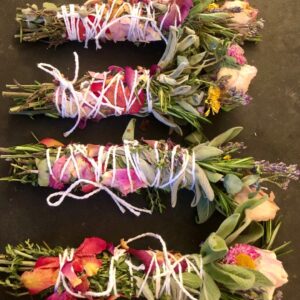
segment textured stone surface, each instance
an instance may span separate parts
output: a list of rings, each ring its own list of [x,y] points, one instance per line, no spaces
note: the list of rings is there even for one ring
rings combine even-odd
[[[46,241],[51,245],[78,245],[84,237],[96,235],[116,242],[123,237],[128,237],[147,231],[159,232],[166,239],[170,248],[182,251],[197,251],[199,243],[221,223],[221,216],[216,216],[204,225],[199,226],[194,223],[195,211],[189,208],[191,195],[186,193],[180,193],[179,204],[175,209],[168,209],[165,214],[136,218],[128,214],[122,215],[107,195],[103,194],[84,202],[66,201],[61,207],[54,209],[48,208],[45,199],[50,190],[16,184],[0,183],[0,250],[8,243],[15,244],[29,237],[34,241]],[[246,153],[258,159],[265,159],[277,162],[284,160],[288,163],[300,162],[299,146],[300,142],[299,62],[300,44],[298,21],[300,13],[300,6],[294,0],[266,2],[255,0],[266,22],[263,42],[258,45],[247,45],[246,52],[250,63],[258,67],[259,73],[250,90],[254,98],[253,104],[216,117],[213,125],[204,127],[207,135],[212,136],[232,126],[241,125],[246,127],[240,137],[248,146]],[[12,38],[18,26],[14,23],[15,7],[23,5],[29,1],[2,0],[0,8],[0,90],[14,78],[25,83],[29,83],[36,79],[41,81],[50,79],[35,67],[38,62],[46,62],[56,65],[68,75],[72,76],[73,68],[73,50],[79,52],[81,63],[81,75],[87,70],[102,70],[111,64],[120,65],[150,65],[157,62],[163,50],[162,43],[138,47],[125,43],[115,44],[107,43],[101,51],[95,51],[92,44],[89,50],[83,49],[82,45],[69,43],[56,49],[46,50],[46,44],[20,44]],[[61,133],[71,127],[72,121],[61,120],[57,121],[41,117],[34,120],[25,117],[9,116],[7,112],[9,104],[6,100],[1,100],[0,111],[0,145],[5,146],[26,143],[33,140],[31,132],[41,138],[47,136],[62,139]],[[300,206],[298,197],[299,185],[293,183],[287,193],[276,190],[284,220],[279,241],[292,240],[295,253],[282,258],[290,275],[290,283],[284,290],[286,300],[299,299],[300,287],[296,284],[299,274],[299,259],[300,239],[298,231]],[[120,142],[123,130],[129,120],[125,118],[111,118],[98,123],[91,123],[85,131],[79,130],[67,140],[93,143]],[[159,138],[166,137],[168,130],[151,118],[148,132],[138,132],[138,137]],[[0,163],[0,177],[7,173],[7,164]],[[133,196],[129,198],[142,205],[143,196]],[[0,299],[14,299],[0,292]]]

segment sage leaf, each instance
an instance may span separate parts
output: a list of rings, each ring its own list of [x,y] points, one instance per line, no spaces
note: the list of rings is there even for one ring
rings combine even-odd
[[[232,291],[241,290],[248,290],[254,287],[255,281],[255,275],[250,271],[246,268],[234,265],[224,264],[220,264],[218,263],[216,264],[213,263],[206,266],[206,270],[215,281],[220,283],[230,290]]]
[[[197,210],[197,214],[196,223],[198,224],[202,224],[208,220],[214,212],[215,210],[215,203],[210,201],[203,195],[202,195],[199,202],[198,201]]]
[[[228,194],[233,195],[234,195],[241,191],[243,187],[243,183],[241,179],[237,176],[233,174],[227,174],[224,178],[224,186]]]
[[[211,171],[205,170],[206,176],[207,174],[208,180],[212,183],[216,183],[220,181],[224,176],[223,174],[212,172]]]
[[[195,152],[195,157],[196,161],[201,161],[215,157],[219,156],[223,154],[223,151],[215,147],[204,145],[200,144],[193,148],[194,154]]]
[[[155,110],[153,110],[152,113],[155,118],[159,121],[168,126],[175,129],[180,134],[178,135],[183,135],[183,133],[180,127],[175,123],[165,117]]]
[[[226,239],[235,229],[239,221],[241,215],[237,213],[236,213],[234,214],[233,214],[229,217],[225,219],[221,225],[220,224],[218,231],[217,229],[216,234],[224,239]]]
[[[228,250],[227,244],[226,243],[224,239],[219,236],[215,233],[212,233],[201,247],[201,256],[202,254],[204,264],[208,264],[223,258],[226,254]]]
[[[148,300],[155,300],[155,298],[148,284],[149,283],[146,283],[143,288],[142,293],[144,297]],[[134,278],[136,282],[137,287],[140,288],[141,288],[142,285],[144,281],[142,278],[135,276]]]
[[[218,287],[214,281],[208,273],[206,272],[203,277],[203,283],[201,291],[200,300],[219,300],[221,297],[221,293]]]
[[[215,197],[214,192],[208,179],[204,171],[200,166],[196,164],[195,169],[195,174],[198,181],[207,198],[209,201],[213,201]]]
[[[184,286],[186,286],[193,289],[199,289],[201,287],[202,283],[202,281],[200,277],[193,273],[184,272],[182,275],[182,279],[183,279]]]
[[[124,135],[123,133],[122,140],[123,142],[127,140],[128,141],[132,141],[134,140],[135,130],[136,119],[132,118],[134,119],[131,119],[125,130]]]
[[[264,235],[264,229],[263,225],[257,222],[252,222],[244,232],[235,239],[235,243],[247,244],[256,242],[257,241]]]
[[[228,130],[214,138],[213,140],[209,142],[209,146],[213,146],[216,147],[220,146],[226,142],[230,141],[231,140],[237,136],[243,129],[242,127],[235,127]]]

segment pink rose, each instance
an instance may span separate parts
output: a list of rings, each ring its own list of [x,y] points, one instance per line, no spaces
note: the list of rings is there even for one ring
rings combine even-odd
[[[250,220],[259,222],[273,220],[276,216],[277,212],[279,208],[274,201],[275,200],[275,196],[273,192],[270,193],[270,195],[267,194],[261,190],[260,189],[254,199],[260,200],[264,197],[268,197],[268,199],[261,204],[255,207],[250,209],[246,209],[245,214],[246,214],[246,218]],[[234,200],[236,203],[241,204],[248,200],[249,194],[250,194],[256,191],[248,187],[244,187],[241,192],[235,195]]]
[[[225,86],[228,90],[233,89],[239,92],[246,94],[247,91],[252,80],[256,75],[257,71],[256,67],[252,66],[246,64],[240,67],[242,68],[238,69],[223,67],[221,68],[218,73],[217,78],[219,80],[223,77],[228,77]]]
[[[288,275],[284,269],[281,261],[277,260],[275,253],[271,251],[260,249],[254,246],[246,244],[237,244],[230,248],[226,256],[223,261],[224,264],[230,264],[235,265],[246,268],[255,270],[261,273],[265,276],[272,282],[273,286],[262,287],[267,295],[267,300],[272,300],[275,289],[280,287],[288,282]]]
[[[278,260],[275,253],[271,251],[259,249],[257,247],[257,251],[260,255],[260,257],[257,262],[256,270],[260,272],[264,275],[273,283],[273,287],[264,288],[266,289],[268,300],[272,300],[275,289],[280,287],[287,283],[288,281],[288,275],[283,266],[282,262]]]
[[[116,172],[114,182],[113,179],[113,171],[109,171],[103,174],[101,183],[106,186],[114,188],[118,190],[125,196],[129,193],[134,192],[140,189],[140,188],[144,188],[148,185],[139,179],[137,175],[133,169],[130,169],[130,174],[132,185],[132,187],[128,176],[128,174],[127,169],[117,169]]]

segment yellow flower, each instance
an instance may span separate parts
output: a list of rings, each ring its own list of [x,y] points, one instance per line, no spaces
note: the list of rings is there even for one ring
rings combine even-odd
[[[208,116],[211,111],[213,115],[218,113],[221,107],[221,104],[219,100],[221,93],[221,91],[219,87],[215,86],[210,86],[209,90],[208,91],[208,96],[205,102],[208,106],[209,107],[205,114],[205,116]]]
[[[230,160],[231,159],[231,155],[227,155],[223,157],[223,160]]]
[[[208,5],[207,10],[211,11],[219,8],[219,5],[215,3],[212,3]]]

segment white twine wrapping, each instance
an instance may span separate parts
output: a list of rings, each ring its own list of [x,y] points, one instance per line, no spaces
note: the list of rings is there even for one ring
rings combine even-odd
[[[165,242],[160,235],[153,233],[144,233],[128,240],[125,242],[127,245],[135,241],[143,238],[150,237],[158,240],[162,247],[163,257],[164,259],[158,263],[157,252],[148,250],[148,252],[152,257],[148,270],[144,277],[142,282],[136,294],[137,298],[141,296],[144,288],[150,276],[151,271],[154,266],[154,270],[151,281],[154,286],[155,295],[155,299],[159,299],[164,294],[171,295],[171,281],[175,282],[180,291],[180,300],[183,293],[189,300],[198,300],[198,298],[194,297],[189,290],[185,288],[183,281],[183,272],[181,264],[184,261],[187,265],[187,272],[193,272],[202,282],[203,276],[203,261],[201,256],[197,254],[197,260],[195,259],[195,255],[187,255],[177,258],[172,254],[168,250]],[[102,292],[96,292],[88,291],[84,293],[80,292],[76,292],[70,287],[62,270],[66,262],[71,262],[74,257],[75,249],[66,249],[63,254],[59,256],[60,267],[55,289],[56,290],[62,285],[66,292],[74,297],[84,299],[92,297],[96,298],[101,297],[106,297],[118,294],[117,286],[116,269],[115,263],[124,256],[126,256],[126,264],[128,265],[131,283],[133,288],[135,280],[133,274],[133,270],[138,271],[145,270],[145,265],[134,265],[130,257],[124,249],[120,249],[120,245],[115,249],[110,261],[108,281],[106,290]]]
[[[88,48],[88,42],[94,39],[96,42],[96,48],[101,50],[100,40],[109,40],[110,38],[107,34],[108,29],[115,24],[119,23],[128,26],[127,40],[133,42],[148,42],[152,39],[147,37],[148,34],[155,33],[167,44],[167,40],[162,33],[163,27],[171,8],[170,3],[162,16],[162,20],[159,26],[158,26],[155,13],[155,9],[151,0],[148,3],[140,2],[132,4],[129,2],[124,2],[119,6],[117,11],[114,11],[118,0],[113,0],[109,10],[107,10],[107,5],[104,3],[100,4],[95,4],[93,13],[88,16],[82,16],[79,9],[76,10],[76,7],[73,3],[68,6],[64,5],[61,7],[61,11],[57,13],[57,17],[64,21],[68,37],[69,40],[82,42],[80,35],[79,23],[81,20],[85,31],[85,47]],[[175,17],[174,26],[176,26],[182,20],[180,8],[177,4],[172,4],[176,6],[177,13]],[[125,15],[117,16],[124,11],[128,12]],[[88,17],[93,17],[93,20],[92,20]],[[130,23],[121,23],[125,21]]]
[[[117,151],[123,153],[125,159],[127,171],[127,175],[130,185],[131,194],[134,190],[134,185],[131,173],[131,168],[135,172],[139,180],[149,186],[158,189],[164,189],[168,188],[172,189],[173,185],[179,180],[184,185],[186,185],[185,175],[189,174],[192,178],[192,183],[187,188],[194,190],[196,180],[195,175],[195,154],[190,155],[188,149],[181,149],[179,145],[176,145],[171,152],[169,176],[167,180],[163,181],[161,168],[159,166],[161,159],[165,159],[169,152],[167,143],[163,152],[163,156],[160,155],[158,141],[154,145],[154,150],[156,162],[155,177],[152,183],[147,181],[147,173],[142,169],[140,153],[134,149],[139,146],[139,141],[125,141],[123,146],[111,146],[106,149],[102,146],[99,147],[97,158],[95,159],[88,156],[87,146],[79,144],[74,144],[68,145],[69,156],[61,170],[59,178],[55,178],[52,167],[61,156],[57,155],[54,161],[51,158],[51,149],[46,149],[46,157],[49,174],[58,181],[61,182],[70,163],[73,165],[77,175],[77,180],[69,186],[67,190],[54,193],[48,196],[47,200],[48,206],[56,207],[62,204],[66,197],[69,197],[78,200],[85,200],[102,191],[104,191],[110,195],[123,214],[127,210],[139,217],[142,212],[151,214],[152,212],[147,209],[135,207],[116,195],[111,189],[115,186],[117,169],[116,167]],[[84,159],[88,161],[92,167],[96,180],[93,181],[82,178],[76,158],[77,155],[81,155]],[[101,175],[108,171],[108,164],[111,159],[112,173],[111,187],[104,186],[101,182]],[[89,193],[80,196],[73,193],[75,189],[84,184],[94,186],[96,189]],[[181,159],[180,167],[175,163],[176,157]],[[57,149],[59,154],[63,151],[61,147]],[[52,200],[58,197],[55,201]]]
[[[54,102],[59,115],[63,118],[76,118],[76,122],[70,130],[64,133],[65,137],[69,136],[79,126],[81,119],[92,119],[109,117],[107,115],[102,113],[101,108],[107,108],[111,110],[115,116],[119,116],[122,114],[128,114],[135,103],[140,101],[138,96],[135,94],[139,95],[143,88],[142,86],[137,92],[137,89],[141,82],[141,79],[144,83],[144,88],[146,91],[147,107],[148,113],[151,113],[153,108],[153,101],[151,96],[150,87],[151,79],[149,70],[144,70],[144,75],[140,75],[136,69],[134,72],[134,78],[130,95],[127,97],[123,79],[122,71],[118,72],[110,79],[107,85],[107,77],[111,72],[106,72],[102,73],[104,79],[99,79],[99,73],[94,74],[92,80],[83,82],[81,86],[82,90],[77,91],[74,86],[78,79],[79,73],[79,59],[78,54],[74,51],[75,63],[75,71],[73,80],[71,81],[65,78],[63,74],[56,68],[50,64],[42,63],[38,64],[38,68],[39,68],[52,76],[57,83],[59,84],[55,91]],[[90,89],[93,83],[101,83],[101,89],[96,96]],[[118,94],[121,91],[125,101],[125,108],[117,106]],[[111,88],[114,83],[114,98],[109,100],[105,94]],[[89,112],[83,109],[88,108]]]

